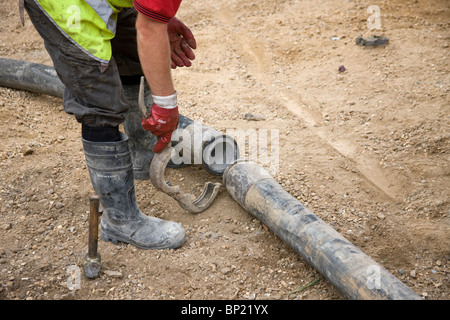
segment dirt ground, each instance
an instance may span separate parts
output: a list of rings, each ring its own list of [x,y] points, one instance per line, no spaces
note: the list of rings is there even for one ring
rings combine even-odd
[[[175,70],[173,74],[179,95],[181,114],[222,131],[230,129],[278,130],[280,146],[279,168],[272,174],[284,188],[321,218],[426,300],[449,300],[449,261],[450,257],[449,220],[449,167],[450,3],[445,0],[352,1],[348,0],[248,0],[220,2],[211,0],[184,0],[177,15],[194,31],[198,44],[194,66]],[[223,187],[211,208],[195,216],[183,211],[174,200],[156,190],[149,181],[136,181],[136,190],[139,206],[146,213],[181,223],[187,231],[187,242],[177,250],[145,251],[127,245],[98,242],[104,270],[98,279],[77,278],[87,246],[90,182],[80,139],[80,125],[63,111],[60,99],[43,95],[0,87],[0,300],[75,299],[198,299],[343,300],[347,297],[268,229],[237,204]],[[43,44],[26,15],[26,25],[21,27],[16,0],[0,0],[0,57],[52,65]],[[222,182],[197,165],[185,168],[167,170],[168,179],[188,190],[210,181]],[[379,47],[361,47],[355,43],[355,38],[382,35],[389,38],[389,44]],[[371,4],[380,7],[380,29],[370,29],[367,21],[372,14],[366,11]],[[252,121],[244,116],[249,113],[257,116],[259,121]]]

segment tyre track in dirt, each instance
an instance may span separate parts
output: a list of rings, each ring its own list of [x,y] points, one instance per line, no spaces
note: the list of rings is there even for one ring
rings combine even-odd
[[[264,51],[264,45],[260,43],[254,38],[250,32],[243,33],[241,27],[238,32],[233,32],[232,27],[236,21],[233,18],[234,14],[230,10],[230,6],[222,6],[218,12],[218,18],[227,26],[237,50],[247,57],[247,61],[251,61],[250,66],[253,71],[253,76],[265,87],[275,87],[274,91],[278,94],[283,106],[294,115],[303,121],[306,127],[320,140],[322,145],[338,153],[352,162],[355,170],[375,187],[381,191],[392,200],[399,203],[404,196],[401,182],[397,179],[391,178],[379,165],[380,160],[373,155],[365,155],[359,152],[359,147],[352,141],[343,137],[336,137],[335,134],[325,127],[319,125],[325,120],[321,117],[317,106],[318,104],[313,97],[303,97],[296,93],[290,88],[286,88],[277,84],[270,77],[272,65],[272,60]],[[272,50],[268,55],[277,55]],[[308,105],[311,109],[311,111],[307,109]]]

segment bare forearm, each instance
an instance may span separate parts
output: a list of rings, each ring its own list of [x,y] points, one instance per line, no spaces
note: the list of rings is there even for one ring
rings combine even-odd
[[[141,64],[145,77],[148,82],[153,95],[160,96],[166,96],[174,94],[175,91],[171,74],[171,56],[170,45],[167,30],[167,26],[168,25],[151,20],[139,13],[136,25],[137,30],[138,50]]]

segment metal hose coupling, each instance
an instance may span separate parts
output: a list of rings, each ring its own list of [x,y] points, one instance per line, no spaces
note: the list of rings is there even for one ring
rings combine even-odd
[[[171,154],[170,162],[172,167],[178,167],[195,164],[201,165],[208,172],[214,175],[222,176],[228,166],[239,158],[239,152],[238,145],[235,139],[206,125],[194,121],[180,114],[178,128],[172,133],[171,143],[174,150]],[[148,112],[144,102],[144,94],[145,80],[143,76],[141,79],[139,95],[139,109],[144,117],[148,118]]]
[[[152,160],[150,167],[150,179],[152,183],[156,188],[170,196],[177,201],[182,208],[191,213],[199,213],[210,207],[216,197],[221,186],[221,183],[215,183],[209,182],[205,183],[204,188],[200,196],[195,199],[194,200],[191,194],[182,192],[179,186],[172,186],[171,183],[166,181],[165,176],[165,170],[172,157],[174,150],[169,144],[164,150],[159,153],[156,153]]]

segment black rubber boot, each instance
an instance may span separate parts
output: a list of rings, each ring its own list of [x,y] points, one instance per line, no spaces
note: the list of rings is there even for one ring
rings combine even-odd
[[[119,241],[131,244],[142,249],[166,249],[180,247],[185,241],[185,231],[182,226],[177,223],[147,216],[141,212],[137,205],[135,194],[132,166],[127,135],[121,134],[123,140],[116,142],[92,142],[82,139],[85,156],[92,184],[95,191],[100,198],[100,202],[104,210],[100,224],[101,236],[104,241],[112,241],[115,245]]]

